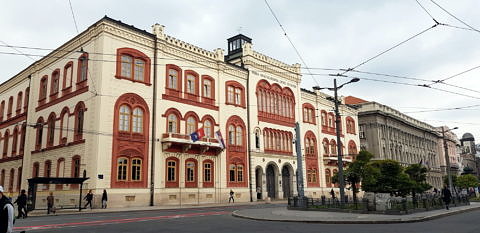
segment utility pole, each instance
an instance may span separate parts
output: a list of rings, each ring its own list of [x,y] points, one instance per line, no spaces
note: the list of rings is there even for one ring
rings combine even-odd
[[[296,133],[295,141],[295,145],[297,157],[297,171],[296,175],[297,181],[297,189],[299,200],[303,200],[304,196],[304,190],[303,169],[303,158],[301,150],[301,144],[300,129],[299,124],[297,121],[295,124],[295,135]]]
[[[338,171],[339,186],[340,194],[340,204],[343,205],[345,200],[344,187],[343,167],[342,154],[342,148],[341,135],[340,137],[341,131],[340,133],[341,125],[341,117],[339,111],[339,106],[337,96],[337,83],[335,78],[334,81],[334,91],[335,113],[335,123],[336,127],[337,149]]]

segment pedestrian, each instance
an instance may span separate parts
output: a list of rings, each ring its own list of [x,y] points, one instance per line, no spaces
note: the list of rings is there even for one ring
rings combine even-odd
[[[234,204],[234,193],[232,189],[231,188],[229,195],[229,203],[232,201]]]
[[[90,209],[92,209],[92,205],[93,195],[92,190],[89,190],[89,191],[85,197],[84,196],[84,200],[88,201],[87,202],[84,207],[85,210],[88,204],[89,206],[90,204]]]
[[[26,218],[27,216],[27,207],[26,209],[27,201],[27,197],[26,192],[23,188],[21,191],[21,194],[19,195],[14,203],[16,203],[18,206],[18,217],[16,218]]]
[[[331,189],[330,193],[332,200],[335,200],[335,193],[333,189]]]
[[[12,203],[10,202],[8,197],[3,194],[4,190],[2,186],[0,186],[0,233],[12,233],[13,231],[14,215],[14,208]]]
[[[107,202],[108,198],[106,190],[104,188],[102,196],[102,209],[106,209],[107,207]]]
[[[47,214],[50,214],[51,211],[54,215],[56,211],[56,209],[55,211],[54,200],[53,192],[50,192],[49,196],[47,198]]]
[[[445,204],[447,210],[449,210],[449,205],[451,201],[452,196],[451,192],[446,185],[445,185],[443,189],[442,190],[442,198]]]

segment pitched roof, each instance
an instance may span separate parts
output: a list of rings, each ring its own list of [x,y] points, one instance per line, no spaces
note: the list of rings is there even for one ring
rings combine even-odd
[[[359,104],[368,102],[368,101],[352,96],[349,96],[345,97],[345,104],[350,104],[354,105],[355,104]]]

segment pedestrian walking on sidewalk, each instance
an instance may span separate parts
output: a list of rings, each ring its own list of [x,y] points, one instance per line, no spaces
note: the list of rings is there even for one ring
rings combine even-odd
[[[108,198],[106,190],[104,188],[102,196],[102,209],[106,209],[107,208],[107,204]]]
[[[18,218],[26,218],[27,216],[27,207],[26,209],[27,201],[27,197],[26,192],[23,188],[21,191],[21,194],[19,195],[14,203],[18,205]]]
[[[12,233],[13,231],[14,215],[14,208],[12,203],[10,202],[8,197],[3,194],[4,190],[2,186],[0,186],[0,233]]]
[[[229,195],[229,203],[232,201],[234,204],[234,193],[232,189],[231,188]]]
[[[93,195],[92,190],[89,190],[89,191],[85,197],[84,196],[84,200],[88,201],[87,202],[84,207],[85,210],[88,205],[91,207],[89,208],[92,209],[92,205]]]
[[[54,199],[53,192],[50,192],[49,196],[47,198],[47,214],[50,214],[51,211],[54,215],[56,211],[54,205]]]
[[[442,198],[445,204],[447,210],[449,210],[449,205],[451,201],[452,197],[451,191],[450,191],[446,185],[445,184],[444,189],[443,187],[441,194],[442,192]]]

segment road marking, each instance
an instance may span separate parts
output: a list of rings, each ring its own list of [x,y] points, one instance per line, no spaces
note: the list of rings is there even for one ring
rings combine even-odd
[[[131,223],[132,222],[149,221],[167,219],[174,219],[192,217],[196,217],[218,215],[222,215],[229,214],[232,212],[224,211],[218,211],[216,212],[190,213],[184,214],[158,216],[146,217],[133,218],[119,219],[113,219],[92,221],[80,222],[76,222],[57,224],[40,225],[36,226],[30,226],[14,227],[14,230],[18,231],[27,230],[25,231],[32,230],[40,230],[62,228],[68,227],[87,226],[101,225],[110,224]]]

